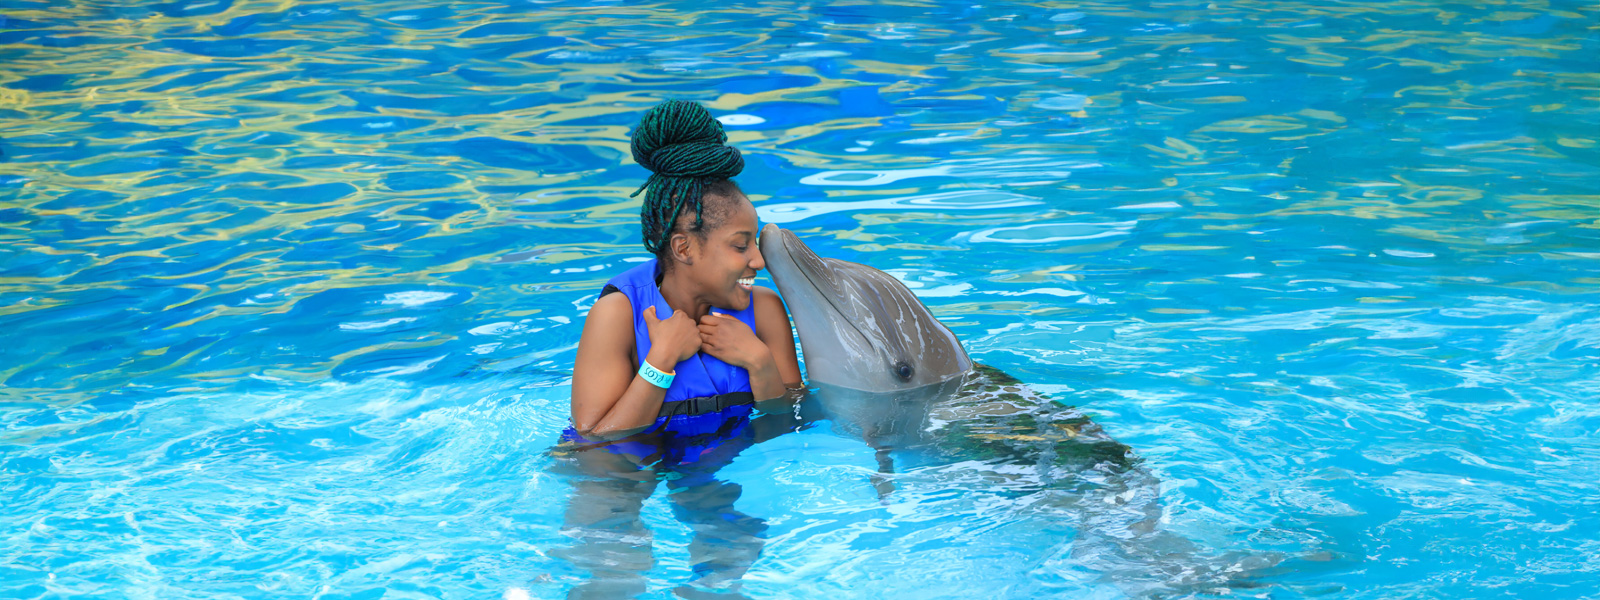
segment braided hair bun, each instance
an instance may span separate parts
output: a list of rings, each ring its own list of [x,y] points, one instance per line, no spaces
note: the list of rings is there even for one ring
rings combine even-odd
[[[641,119],[631,139],[631,152],[635,161],[653,173],[630,198],[648,190],[640,212],[645,246],[648,251],[660,255],[668,245],[675,224],[686,205],[695,213],[695,231],[704,226],[703,197],[708,187],[739,174],[744,165],[740,151],[725,144],[727,137],[722,126],[704,107],[694,102],[670,100],[651,108]]]

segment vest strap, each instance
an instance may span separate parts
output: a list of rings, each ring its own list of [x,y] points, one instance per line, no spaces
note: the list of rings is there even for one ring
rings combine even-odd
[[[658,418],[664,418],[678,416],[695,416],[720,412],[731,407],[754,403],[754,396],[752,392],[731,392],[728,393],[675,401],[664,402],[658,414]]]

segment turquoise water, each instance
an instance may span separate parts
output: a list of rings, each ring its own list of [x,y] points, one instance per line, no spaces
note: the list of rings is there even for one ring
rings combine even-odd
[[[627,132],[643,110],[665,98],[697,99],[723,119],[749,166],[739,179],[765,219],[796,231],[823,255],[870,264],[899,276],[964,340],[972,356],[1084,410],[1159,477],[1164,529],[1211,553],[1279,554],[1287,559],[1240,596],[1349,598],[1598,597],[1600,593],[1600,8],[1579,2],[802,3],[443,3],[190,0],[165,3],[1,0],[0,7],[0,591],[3,598],[558,598],[586,575],[558,558],[570,486],[545,452],[565,425],[570,366],[586,308],[605,279],[643,257],[632,193],[646,174],[627,157]],[[902,471],[887,503],[867,483],[877,464],[861,442],[824,425],[745,449],[719,476],[744,488],[735,506],[767,524],[763,552],[744,579],[753,598],[1121,597],[1126,590],[1070,561],[1078,515],[984,488],[948,464]],[[660,489],[642,508],[655,548],[650,598],[689,579],[687,528]]]

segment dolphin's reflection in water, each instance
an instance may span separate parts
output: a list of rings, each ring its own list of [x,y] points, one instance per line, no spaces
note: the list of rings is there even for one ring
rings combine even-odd
[[[1258,585],[1249,579],[1276,562],[1276,557],[1235,555],[1207,558],[1193,542],[1159,527],[1163,512],[1160,500],[1160,482],[1129,447],[1112,438],[1082,412],[1051,400],[997,369],[976,363],[973,372],[964,378],[902,392],[873,393],[821,385],[809,399],[838,432],[862,439],[876,452],[879,470],[869,478],[881,502],[892,503],[896,489],[896,462],[910,460],[920,465],[913,478],[919,486],[931,485],[1014,498],[1013,508],[1031,518],[1072,521],[1076,535],[1065,554],[1041,556],[1053,568],[1094,574],[1092,583],[1110,583],[1130,597],[1213,592]]]
[[[1060,489],[1061,478],[1091,472],[1117,476],[1139,469],[1138,460],[1129,447],[1109,437],[1085,415],[1042,396],[998,369],[975,363],[973,372],[965,377],[907,391],[874,393],[823,385],[812,395],[819,412],[833,422],[836,430],[859,437],[876,450],[881,476],[894,473],[893,452],[915,453],[939,463],[954,461],[993,467],[999,480],[990,481],[1008,492],[1029,493],[1047,488]],[[891,477],[874,478],[881,501],[894,491]]]

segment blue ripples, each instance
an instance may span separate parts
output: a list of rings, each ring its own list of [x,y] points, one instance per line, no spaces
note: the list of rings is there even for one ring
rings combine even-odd
[[[0,595],[7,598],[432,597],[560,598],[588,576],[567,559],[563,512],[581,478],[559,470],[548,451],[567,420],[571,366],[586,314],[604,279],[643,260],[628,135],[642,111],[668,97],[701,101],[720,119],[748,165],[739,180],[763,219],[794,230],[822,255],[871,264],[900,278],[962,338],[972,356],[1080,409],[1139,456],[1159,490],[1163,530],[1193,546],[1170,565],[1200,571],[1215,557],[1284,557],[1233,594],[1281,598],[1600,597],[1600,406],[1600,104],[1593,93],[1599,12],[1588,3],[1515,1],[1479,6],[1399,2],[741,4],[277,2],[197,0],[157,3],[12,0],[1,7],[0,164]],[[1033,488],[1040,464],[903,462],[888,502],[875,494],[873,451],[829,424],[750,447],[717,474],[743,489],[727,522],[764,522],[764,550],[744,579],[751,598],[1184,597],[1201,594],[1091,565],[1124,529],[1094,538],[1097,512]],[[660,489],[641,513],[655,540],[647,598],[690,580],[693,534]]]

